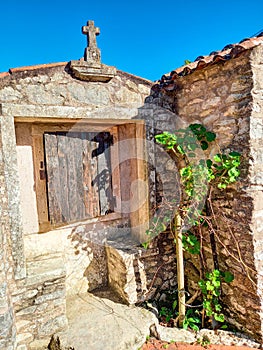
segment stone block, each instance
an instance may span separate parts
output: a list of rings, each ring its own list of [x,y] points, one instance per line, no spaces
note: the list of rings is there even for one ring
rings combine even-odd
[[[252,117],[250,121],[250,136],[252,140],[258,140],[258,141],[263,139],[263,121],[261,117]]]
[[[20,294],[13,295],[12,298],[13,303],[19,303],[24,301],[22,300],[30,299],[34,297],[39,293],[38,289],[33,289],[31,290],[26,291],[24,290],[19,290]]]
[[[29,85],[25,87],[24,92],[26,93],[29,103],[41,105],[62,105],[64,101],[64,100],[63,96],[57,95],[53,92],[47,91],[43,85],[37,84],[39,85]]]
[[[66,329],[68,324],[67,317],[64,315],[60,315],[52,319],[51,317],[47,322],[41,322],[41,319],[38,320],[38,336],[41,337],[50,336],[55,333]]]
[[[233,92],[239,92],[245,89],[247,89],[248,85],[246,81],[245,82],[240,79],[238,81],[234,81],[231,86],[230,91]],[[252,78],[251,81],[252,83]],[[250,87],[252,87],[251,85]]]
[[[82,84],[75,82],[71,83],[67,88],[72,98],[82,103],[87,105],[91,104],[98,105],[107,105],[109,102],[109,93],[106,87],[100,85],[93,82],[89,89],[85,89],[85,88]]]
[[[33,315],[36,311],[37,310],[37,306],[28,306],[30,307],[20,308],[16,313],[17,316],[23,316],[32,314]]]
[[[18,333],[22,333],[27,330],[33,326],[33,327],[35,326],[33,322],[32,324],[32,321],[30,321],[22,319],[20,320],[18,319],[16,323],[17,334]]]
[[[64,259],[60,257],[53,257],[51,256],[47,259],[38,260],[27,262],[27,277],[26,281],[27,285],[35,285],[40,284],[46,281],[62,278],[66,276],[65,263]]]
[[[116,75],[116,69],[115,67],[107,66],[103,64],[96,62],[95,63],[90,61],[81,60],[75,61],[75,60],[70,62],[70,67],[72,71],[72,74],[77,78],[84,81],[99,82],[107,83],[108,82]],[[88,49],[86,49],[86,52],[88,52]]]
[[[1,91],[0,89],[0,101],[9,102],[18,100],[22,98],[22,94],[14,89],[13,87],[9,86],[8,87],[4,87]]]
[[[28,332],[24,332],[26,333],[20,333],[18,334],[16,339],[18,344],[22,343],[26,343],[27,344],[31,342],[34,338],[34,336],[30,333]]]
[[[28,347],[24,344],[22,345],[18,345],[16,350],[28,350]]]
[[[161,340],[164,341],[171,342],[171,341],[175,342],[194,343],[196,339],[195,334],[187,330],[183,329],[165,327],[158,324],[157,327],[157,331],[159,334]]]
[[[51,293],[42,295],[38,297],[34,300],[34,304],[37,305],[41,305],[49,301],[56,299],[65,299],[65,290],[58,290]]]

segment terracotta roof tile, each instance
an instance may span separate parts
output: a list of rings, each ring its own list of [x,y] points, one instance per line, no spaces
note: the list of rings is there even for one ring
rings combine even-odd
[[[42,65],[27,66],[15,68],[10,68],[9,71],[12,74],[18,72],[28,71],[45,68],[49,68],[61,66],[65,66],[69,63],[67,62],[59,62],[59,63],[41,64]]]
[[[187,65],[180,67],[173,71],[169,75],[165,75],[158,81],[159,88],[163,88],[168,91],[176,90],[176,87],[174,81],[179,78],[190,74],[196,70],[200,70],[210,65],[214,64],[234,58],[238,56],[243,52],[259,45],[263,43],[263,31],[256,37],[243,39],[239,43],[235,44],[229,44],[224,47],[221,51],[213,51],[210,55],[206,56],[198,56],[195,61]]]
[[[1,73],[0,74],[0,78],[2,78],[10,75],[10,73],[8,72],[3,72]]]

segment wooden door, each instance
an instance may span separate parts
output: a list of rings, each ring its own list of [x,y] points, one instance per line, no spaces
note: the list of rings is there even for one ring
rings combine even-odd
[[[110,147],[112,143],[112,137],[109,132],[96,133],[92,132],[46,132],[44,135],[44,144],[47,179],[47,190],[49,217],[51,224],[58,224],[79,221],[89,218],[105,215],[113,211],[113,204],[111,172]]]

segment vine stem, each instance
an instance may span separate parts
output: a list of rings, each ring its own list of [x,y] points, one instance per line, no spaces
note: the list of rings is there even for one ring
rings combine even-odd
[[[182,222],[179,212],[177,212],[175,216],[175,226],[174,224],[176,243],[176,247],[177,269],[178,291],[178,296],[179,318],[179,327],[183,327],[183,322],[185,317],[186,311],[185,291],[184,278],[184,271],[183,250],[182,239],[181,220]]]
[[[219,266],[217,254],[216,243],[214,231],[210,229],[209,231],[210,243],[212,251],[213,262],[214,264],[214,269],[219,270]],[[212,206],[212,187],[210,187],[209,196],[207,202],[206,211],[207,209],[207,214],[210,218],[213,213]],[[216,222],[215,223],[216,225]]]

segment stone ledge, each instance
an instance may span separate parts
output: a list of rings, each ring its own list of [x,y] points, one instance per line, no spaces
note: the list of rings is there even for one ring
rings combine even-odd
[[[83,60],[70,61],[70,68],[74,77],[84,81],[101,82],[109,82],[116,74],[116,68],[114,67],[98,63],[87,62]]]
[[[61,278],[65,278],[66,275],[64,258],[59,257],[55,257],[50,259],[42,260],[38,260],[27,262],[27,272],[26,285],[28,286],[42,283],[46,281],[53,280]]]

